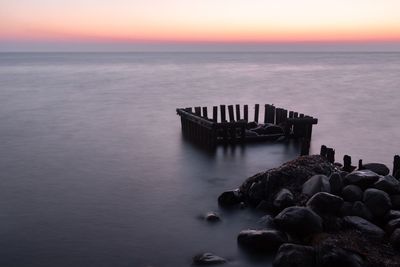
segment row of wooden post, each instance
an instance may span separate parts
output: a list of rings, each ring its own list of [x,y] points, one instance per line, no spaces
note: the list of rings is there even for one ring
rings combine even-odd
[[[324,145],[321,145],[320,155],[326,157],[330,163],[335,163],[335,150]],[[400,179],[400,155],[394,155],[392,175],[398,179]],[[343,170],[349,172],[353,171],[357,167],[352,165],[352,161],[351,156],[347,155],[344,155],[343,160]],[[357,166],[360,171],[363,167],[363,163],[362,159],[360,159]]]

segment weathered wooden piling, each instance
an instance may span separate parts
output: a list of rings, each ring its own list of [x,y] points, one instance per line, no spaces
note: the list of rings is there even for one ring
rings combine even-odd
[[[351,157],[348,155],[344,155],[343,160],[343,170],[349,172],[350,172],[352,168],[351,163],[352,165]]]
[[[238,104],[235,105],[236,109],[236,121],[237,121],[241,120],[240,107],[240,105]]]
[[[234,112],[233,105],[228,105],[229,121],[230,122],[234,122],[235,120],[234,116]]]
[[[394,157],[393,166],[393,176],[397,178],[399,178],[400,174],[400,157],[399,155],[395,155]]]
[[[217,123],[218,119],[218,108],[217,106],[213,106],[213,122]]]
[[[328,148],[327,151],[327,158],[329,162],[334,163],[335,161],[335,150],[332,148]]]
[[[197,116],[201,116],[201,107],[195,107],[195,113]]]
[[[361,159],[359,159],[358,164],[358,169],[361,170],[363,169],[363,160]]]
[[[208,114],[207,107],[203,107],[202,110],[202,114],[203,118],[207,118],[206,119],[208,118]]]
[[[310,147],[310,140],[308,139],[303,139],[301,143],[301,156],[308,155],[309,155]]]
[[[220,105],[221,123],[222,122],[226,122],[226,115],[225,111],[226,113],[225,107],[227,106],[223,105]]]
[[[254,121],[258,123],[259,119],[259,104],[255,104],[255,110],[254,117]]]
[[[244,118],[245,122],[248,122],[248,105],[244,105]]]

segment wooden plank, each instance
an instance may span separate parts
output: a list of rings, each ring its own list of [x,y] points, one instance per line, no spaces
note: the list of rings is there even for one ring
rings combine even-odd
[[[247,123],[248,121],[248,105],[244,105],[244,119]]]
[[[216,122],[218,121],[218,107],[217,106],[213,106],[213,121]]]
[[[393,168],[393,175],[394,177],[399,178],[398,176],[400,175],[400,157],[399,155],[395,155],[394,157]]]
[[[224,105],[220,105],[221,123],[222,122],[226,122],[226,106]]]
[[[202,110],[202,114],[203,118],[209,119],[208,118],[208,114],[207,107],[203,107]]]
[[[267,116],[268,120],[267,118],[267,123],[271,123],[273,124],[275,123],[275,119],[276,107],[272,105],[269,105]]]
[[[267,123],[268,112],[269,104],[265,104],[264,107],[264,123]]]
[[[255,110],[254,117],[254,121],[258,123],[259,119],[259,104],[255,104]]]
[[[234,122],[235,121],[234,116],[234,112],[233,105],[228,105],[229,120],[230,122]]]
[[[237,121],[241,120],[240,107],[240,105],[238,104],[236,104],[236,121]]]
[[[201,116],[201,107],[195,107],[195,113],[197,116]]]

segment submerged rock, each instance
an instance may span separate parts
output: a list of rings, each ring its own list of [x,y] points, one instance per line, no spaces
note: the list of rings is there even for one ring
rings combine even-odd
[[[312,267],[316,266],[316,262],[315,251],[313,247],[286,243],[280,247],[273,263],[273,267]]]
[[[369,189],[368,189],[364,192],[363,201],[365,204],[369,209],[374,216],[379,217],[383,217],[391,208],[391,201],[389,195],[385,192],[381,190],[371,188]]]
[[[344,223],[348,228],[355,229],[368,236],[372,238],[378,239],[380,240],[384,237],[385,233],[381,228],[362,218],[357,216],[348,216],[344,217]]]
[[[239,244],[245,249],[250,251],[257,252],[269,252],[276,251],[280,245],[288,241],[286,234],[276,230],[244,230],[239,233],[237,240]]]
[[[377,174],[382,175],[384,176],[389,174],[390,172],[389,168],[384,164],[380,163],[367,163],[362,165],[362,168],[365,169],[369,170]]]
[[[313,196],[315,194],[319,192],[330,192],[330,186],[329,179],[327,176],[323,175],[314,175],[307,181],[303,184],[302,189],[302,193],[309,196]]]
[[[217,222],[221,220],[219,216],[216,212],[208,212],[205,216],[205,220],[211,222]]]
[[[295,206],[293,207],[289,207],[285,209],[281,212],[275,217],[274,222],[279,228],[286,232],[299,236],[306,236],[322,232],[322,220],[320,216],[310,209],[305,207],[299,207]]]
[[[206,252],[208,253],[204,253],[194,256],[193,259],[193,264],[196,265],[211,265],[222,264],[227,262],[227,260],[219,256],[213,255],[215,254],[210,253]]]
[[[325,213],[334,214],[338,214],[344,202],[342,198],[332,194],[324,192],[320,192],[318,193],[317,193],[308,200],[307,205],[310,208],[314,211],[319,214],[327,214]]]

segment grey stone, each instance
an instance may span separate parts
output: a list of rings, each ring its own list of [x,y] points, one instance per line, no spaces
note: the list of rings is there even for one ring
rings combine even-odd
[[[367,163],[362,165],[363,169],[366,169],[375,172],[377,174],[382,175],[384,176],[389,174],[390,172],[389,168],[384,164],[380,163]]]
[[[325,213],[334,214],[338,214],[344,202],[342,198],[332,194],[325,192],[321,192],[317,193],[309,199],[307,203],[307,207],[311,208],[314,211],[319,214],[327,214]]]
[[[216,212],[208,212],[207,214],[206,212],[205,219],[206,220],[210,222],[217,222],[221,220],[219,216]]]
[[[396,230],[394,229],[400,228],[400,218],[395,219],[391,220],[387,223],[387,224],[385,228],[388,234],[390,234]]]
[[[383,217],[391,208],[391,201],[389,195],[385,192],[381,190],[370,188],[371,189],[367,189],[364,193],[363,200],[364,203],[375,217]]]
[[[329,179],[327,176],[323,175],[314,175],[302,185],[302,193],[307,195],[310,196],[310,197],[319,192],[330,192],[330,186]]]
[[[400,193],[400,183],[397,179],[390,175],[380,177],[378,181],[374,183],[373,187],[380,190],[384,191],[390,194],[393,194]]]
[[[218,203],[222,206],[230,206],[239,204],[241,201],[240,193],[239,190],[230,190],[232,191],[227,191],[222,193],[218,198]]]
[[[286,188],[282,188],[276,195],[274,199],[273,204],[274,208],[280,211],[285,208],[293,205],[294,203],[294,197],[292,193],[287,189]]]
[[[337,195],[341,193],[343,186],[343,181],[341,176],[340,173],[334,172],[336,173],[332,173],[329,178],[330,188],[331,193]]]
[[[287,242],[287,238],[286,234],[276,230],[244,230],[239,233],[237,240],[240,246],[247,250],[257,252],[267,252],[276,251],[283,243]]]
[[[359,171],[354,171],[348,174],[344,179],[345,183],[349,184],[353,184],[361,187],[364,188],[368,187],[372,185],[378,180],[380,176],[377,174],[369,170],[357,170]]]
[[[355,185],[348,185],[344,187],[342,191],[342,196],[344,200],[349,202],[353,202],[357,201],[362,200],[363,196],[363,192],[361,188]]]
[[[400,218],[400,211],[398,210],[391,210],[385,215],[384,219],[386,223],[387,222],[391,220]]]
[[[274,222],[277,226],[284,231],[295,235],[302,236],[306,236],[322,232],[322,220],[320,216],[308,208],[304,207],[293,206],[285,209],[281,212],[275,217]]]
[[[274,267],[316,267],[316,254],[314,248],[310,246],[305,246],[293,244],[286,243],[281,246],[278,251],[273,264]]]
[[[193,264],[196,265],[209,265],[222,264],[227,262],[227,260],[223,258],[207,252],[208,253],[204,253],[194,256],[193,259]]]
[[[360,217],[356,216],[348,216],[344,217],[344,225],[350,228],[355,229],[368,236],[372,238],[375,238],[380,240],[384,237],[385,233],[381,228],[370,222]]]
[[[371,212],[364,203],[360,201],[357,201],[353,203],[352,212],[352,216],[357,216],[365,219],[369,221],[373,220],[373,216]]]

